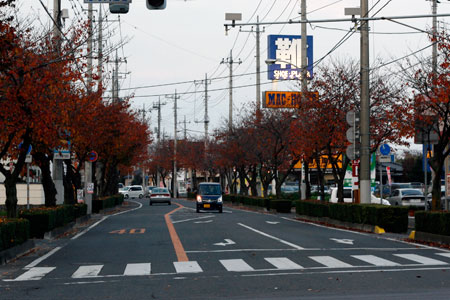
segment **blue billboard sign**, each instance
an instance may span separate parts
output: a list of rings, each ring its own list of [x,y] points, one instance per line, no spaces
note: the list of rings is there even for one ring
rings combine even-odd
[[[275,60],[275,64],[268,65],[268,80],[296,80],[301,79],[301,36],[297,35],[268,35],[268,59]],[[307,36],[307,76],[310,80],[313,76],[313,36]]]

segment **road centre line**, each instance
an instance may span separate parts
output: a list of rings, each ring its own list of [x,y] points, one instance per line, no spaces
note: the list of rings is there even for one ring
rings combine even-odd
[[[169,232],[175,251],[177,256],[178,262],[188,262],[189,260],[187,256],[183,246],[180,240],[173,224],[170,217],[171,214],[183,208],[184,208],[184,206],[178,203],[174,203],[179,206],[179,207],[164,215],[165,219]]]
[[[172,224],[175,224],[185,222],[197,220],[209,218],[212,218],[216,216],[213,215],[209,215],[211,216],[206,216],[202,217],[194,218],[184,220],[172,221]]]
[[[282,243],[299,250],[303,250],[304,248],[295,244],[291,243],[281,239],[268,234],[253,228],[248,226],[241,223],[238,223],[238,225],[253,231],[259,234],[264,236],[275,240]]]

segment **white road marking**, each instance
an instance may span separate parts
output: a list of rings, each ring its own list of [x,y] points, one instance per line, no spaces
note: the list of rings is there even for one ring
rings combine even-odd
[[[369,236],[369,234],[343,229],[333,227],[329,227],[327,226],[309,222],[301,221],[302,220],[293,219],[286,217],[280,217],[283,219],[291,221],[310,225],[327,229],[338,231],[346,232],[355,234],[360,235]]]
[[[204,224],[213,222],[213,220],[209,220],[207,221],[201,221],[193,222],[196,224]]]
[[[443,256],[449,258],[450,258],[450,253],[435,253],[438,255]]]
[[[135,264],[127,264],[126,268],[124,272],[124,276],[141,276],[150,275],[151,273],[151,264],[149,263],[139,263]]]
[[[225,242],[216,243],[213,245],[222,246],[232,245],[236,244],[235,242],[230,239],[225,239]]]
[[[447,263],[445,262],[430,258],[415,254],[394,254],[395,256],[407,259],[418,263],[424,265],[447,265]]]
[[[303,269],[303,267],[288,259],[289,258],[279,257],[276,257],[272,258],[265,258],[266,261],[273,265],[278,269],[283,270],[294,270]]]
[[[332,240],[338,243],[344,244],[353,245],[353,241],[355,240],[347,239],[342,239],[330,238],[330,240]]]
[[[26,266],[25,265],[24,269],[30,269],[34,267],[44,260],[46,259],[61,249],[61,247],[57,247],[55,248],[46,254],[41,257],[40,257],[36,259],[32,262]]]
[[[139,205],[138,206],[138,207],[111,215],[105,216],[94,224],[87,228],[86,229],[70,239],[73,240],[77,239],[82,236],[93,228],[95,227],[108,218],[112,216],[115,216],[130,212],[137,210],[143,207],[142,203],[140,203],[136,201],[128,200],[129,202],[133,202]]]
[[[227,259],[225,260],[220,260],[220,262],[227,270],[228,271],[233,272],[237,272],[254,271],[254,269],[243,260],[241,259]]]
[[[400,266],[400,264],[372,255],[352,255],[352,257],[366,262],[373,265],[378,266]]]
[[[290,246],[294,248],[299,250],[303,250],[304,248],[292,243],[286,241],[276,237],[270,235],[248,226],[241,223],[238,223],[238,225],[239,225],[255,232],[262,235],[275,240],[282,243]]]
[[[273,221],[266,221],[266,223],[273,225],[279,224],[281,222]]]
[[[74,274],[73,272],[72,278],[90,278],[97,277],[103,267],[103,265],[92,265],[90,266],[80,266]]]
[[[188,219],[175,221],[172,221],[173,224],[185,222],[191,221],[204,219],[207,218],[212,218],[216,216],[212,215],[209,215],[207,216],[201,217]]]
[[[175,262],[173,263],[178,274],[185,273],[200,273],[204,271],[202,269],[196,261],[188,261],[186,262]]]
[[[57,267],[34,267],[15,279],[13,280],[16,281],[20,281],[39,280],[43,278],[43,277],[55,269]]]
[[[329,268],[347,268],[354,267],[351,265],[334,258],[330,256],[309,256],[309,258]]]

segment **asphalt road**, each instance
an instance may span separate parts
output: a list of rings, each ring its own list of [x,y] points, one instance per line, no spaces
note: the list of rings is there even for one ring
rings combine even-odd
[[[385,237],[324,227],[294,220],[291,215],[276,215],[237,210],[225,207],[223,213],[210,212],[196,213],[194,202],[180,200],[172,201],[172,205],[160,204],[148,206],[148,198],[134,202],[132,210],[120,214],[105,216],[96,216],[96,223],[75,235],[49,242],[46,249],[23,257],[5,266],[0,266],[0,299],[300,299],[430,299],[448,299],[450,294],[450,251],[407,243]]]

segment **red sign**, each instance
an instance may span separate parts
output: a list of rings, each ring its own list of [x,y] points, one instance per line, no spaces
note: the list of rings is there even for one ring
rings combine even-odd
[[[94,162],[98,159],[98,155],[97,152],[93,151],[88,154],[88,159],[90,162]]]
[[[390,185],[392,184],[391,176],[390,167],[386,167],[387,174],[389,186]]]

